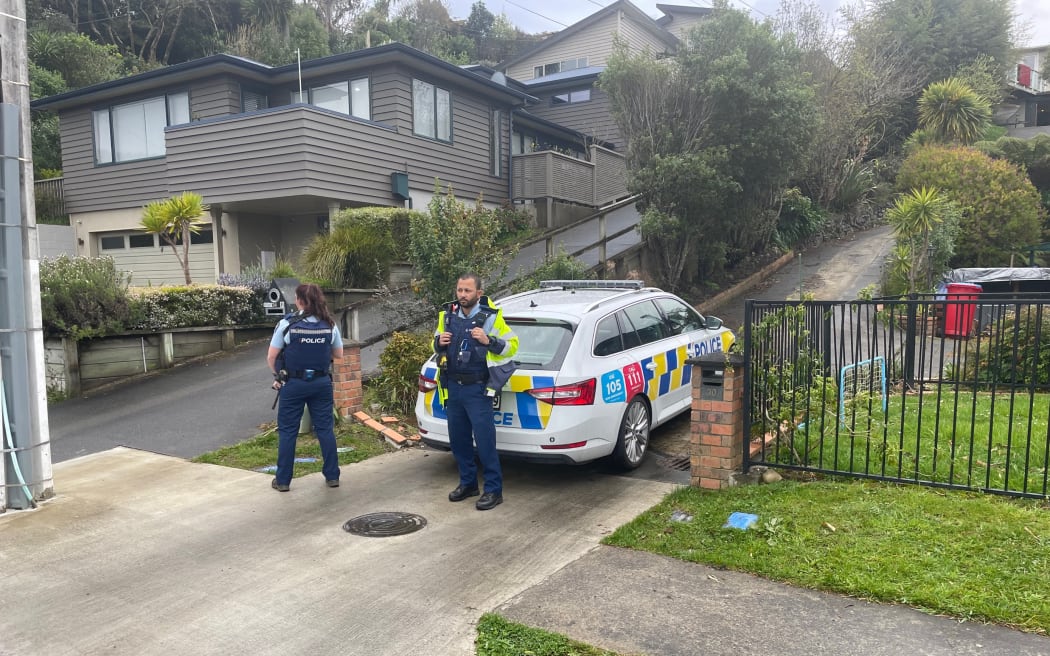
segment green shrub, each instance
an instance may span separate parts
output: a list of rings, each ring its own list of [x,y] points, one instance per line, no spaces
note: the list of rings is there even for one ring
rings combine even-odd
[[[937,188],[958,207],[961,213],[960,228],[952,265],[972,267],[1004,266],[1009,264],[1011,253],[1024,253],[1024,247],[1041,242],[1042,210],[1038,193],[1022,169],[1004,160],[994,160],[973,148],[929,146],[918,149],[904,161],[898,173],[897,186],[902,191],[927,187]]]
[[[123,332],[132,315],[128,291],[129,276],[116,268],[111,257],[87,258],[62,255],[53,259],[45,258],[40,263],[40,283],[42,322],[47,336],[68,336],[78,340]]]
[[[322,283],[323,287],[342,288],[373,288],[385,283],[388,278],[390,265],[395,256],[395,245],[390,234],[379,231],[364,223],[340,222],[334,226],[329,234],[318,235],[305,249],[303,261],[304,277]]]
[[[996,332],[967,344],[965,364],[961,371],[953,371],[949,374],[959,375],[961,381],[978,382],[994,382],[998,384],[1029,385],[1050,385],[1050,315],[1040,312],[1037,306],[1023,306],[1019,311],[996,325]]]
[[[483,288],[496,290],[506,269],[505,262],[513,259],[516,250],[501,249],[497,244],[500,228],[500,220],[495,211],[484,208],[479,200],[474,208],[468,208],[455,198],[450,188],[444,195],[437,188],[426,213],[416,213],[410,219],[410,259],[421,277],[413,283],[417,295],[436,307],[453,298],[457,277],[466,272],[474,272],[482,278]]]
[[[393,259],[403,261],[409,259],[409,225],[411,217],[419,212],[405,208],[393,207],[365,207],[341,210],[336,216],[333,223],[333,229],[345,225],[360,225],[365,226],[376,232],[389,237],[393,246]]]
[[[510,203],[504,203],[501,207],[492,211],[498,222],[499,227],[497,238],[498,243],[507,243],[530,233],[533,227],[533,221],[531,215],[524,211],[515,209]]]
[[[234,287],[218,285],[193,285],[150,288],[136,288],[132,290],[136,318],[131,325],[131,329],[158,331],[176,328],[210,326],[228,326],[252,323],[256,320],[257,312],[252,289],[245,287]]]
[[[826,220],[826,213],[815,203],[797,188],[790,188],[783,193],[782,204],[774,236],[775,243],[783,249],[788,250],[800,244],[810,237],[820,232]]]
[[[403,416],[412,414],[418,390],[418,379],[422,365],[433,352],[433,333],[418,333],[394,332],[380,356],[381,375],[373,381],[373,390],[375,396],[384,407]]]

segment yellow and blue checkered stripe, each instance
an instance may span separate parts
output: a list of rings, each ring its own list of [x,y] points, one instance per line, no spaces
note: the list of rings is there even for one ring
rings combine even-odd
[[[514,374],[506,384],[514,394],[516,422],[522,429],[544,429],[548,424],[553,408],[551,404],[540,402],[526,392],[535,388],[551,387],[555,385],[555,377],[547,375],[530,375]],[[447,414],[441,402],[437,389],[424,393],[424,406],[432,417],[447,420]],[[435,379],[437,372],[436,366],[427,366],[422,373],[426,378]]]

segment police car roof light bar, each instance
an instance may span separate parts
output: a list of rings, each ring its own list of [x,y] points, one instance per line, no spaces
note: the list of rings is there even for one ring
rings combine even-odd
[[[545,280],[540,282],[539,287],[542,289],[547,288],[580,289],[629,289],[638,290],[645,287],[644,281],[640,280]]]

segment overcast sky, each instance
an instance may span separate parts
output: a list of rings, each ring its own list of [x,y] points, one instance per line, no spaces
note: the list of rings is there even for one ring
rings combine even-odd
[[[609,5],[612,0],[484,0],[486,7],[494,14],[504,13],[511,23],[528,33],[560,30],[599,10],[601,6]],[[1016,9],[1023,22],[1029,24],[1030,35],[1026,45],[1050,45],[1050,0],[1014,0]],[[753,16],[759,19],[775,15],[779,0],[730,0],[732,5],[751,12]],[[654,18],[662,14],[656,8],[656,4],[711,6],[709,0],[631,0],[634,4]],[[452,18],[465,18],[469,16],[471,6],[475,0],[447,0]],[[816,0],[829,13],[834,12],[843,1],[839,0]]]

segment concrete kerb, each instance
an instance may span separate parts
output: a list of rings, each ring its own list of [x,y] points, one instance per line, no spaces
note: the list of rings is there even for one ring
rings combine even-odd
[[[749,276],[741,282],[694,306],[698,312],[705,315],[713,309],[719,307],[750,290],[762,281],[792,261],[796,255],[794,251],[789,251],[782,256],[759,271]]]

